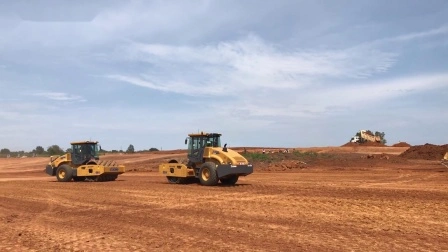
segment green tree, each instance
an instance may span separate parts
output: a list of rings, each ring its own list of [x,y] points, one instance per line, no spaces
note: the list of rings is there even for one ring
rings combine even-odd
[[[63,148],[62,150],[58,145],[53,145],[47,148],[47,150],[48,154],[51,155],[60,155],[64,154]]]
[[[45,149],[41,146],[37,146],[35,149],[35,153],[39,155],[43,154],[45,151]]]
[[[160,151],[156,148],[150,148],[149,151]]]
[[[134,153],[135,151],[134,146],[131,144],[130,144],[126,151],[128,153]]]
[[[5,148],[4,148],[0,150],[0,154],[10,154],[11,152],[9,149]]]
[[[388,143],[387,142],[387,140],[385,138],[385,134],[384,132],[380,132],[376,131],[375,134],[375,136],[379,136],[381,138],[381,142],[384,144]]]
[[[72,148],[67,148],[65,152],[67,153],[71,153],[72,152]]]

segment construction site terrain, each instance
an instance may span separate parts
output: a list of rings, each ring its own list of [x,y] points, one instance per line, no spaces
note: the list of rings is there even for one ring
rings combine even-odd
[[[126,173],[111,182],[57,182],[55,178],[45,174],[44,169],[49,160],[42,157],[0,159],[0,251],[227,251],[448,251],[448,169],[439,163],[448,146],[423,145],[419,146],[366,146],[349,144],[339,147],[280,149],[266,148],[264,155],[261,148],[237,149],[254,161],[254,173],[240,179],[235,186],[206,187],[195,183],[183,185],[168,184],[166,178],[156,172],[159,164],[173,158],[186,158],[186,150],[125,154],[107,154],[100,159],[115,161],[126,166]]]

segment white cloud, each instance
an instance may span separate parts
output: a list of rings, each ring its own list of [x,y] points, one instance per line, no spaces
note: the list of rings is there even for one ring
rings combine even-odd
[[[67,94],[68,93],[54,92],[39,92],[32,95],[42,97],[52,100],[61,101],[67,101],[82,102],[86,101],[85,99],[80,96]]]
[[[214,111],[216,116],[220,118],[228,118],[230,124],[241,122],[249,122],[252,120],[262,120],[264,126],[271,124],[276,126],[281,122],[289,122],[289,124],[300,124],[302,120],[308,120],[351,114],[362,117],[367,113],[359,111],[370,111],[378,106],[378,104],[386,104],[391,101],[398,101],[404,98],[412,96],[417,96],[425,92],[435,90],[442,90],[448,88],[448,73],[441,73],[439,74],[433,74],[409,76],[398,78],[373,81],[356,81],[344,86],[338,85],[321,86],[316,88],[312,87],[307,87],[302,89],[290,90],[271,90],[268,92],[253,92],[243,96],[232,99],[209,104],[209,108]],[[434,116],[429,110],[428,114]]]
[[[144,74],[142,77],[135,77],[119,75],[109,75],[105,77],[116,80],[124,82],[138,86],[149,88],[156,90],[167,92],[178,93],[190,95],[206,95],[210,94],[217,95],[222,95],[224,90],[223,91],[224,87],[203,87],[192,85],[182,82],[177,82],[173,81],[157,84],[154,83],[146,79]]]
[[[276,46],[267,43],[257,36],[251,35],[241,40],[229,42],[223,42],[219,43],[215,46],[193,47],[180,46],[180,47],[156,44],[135,44],[133,49],[140,55],[138,59],[152,63],[163,61],[172,63],[187,64],[205,64],[214,65],[218,67],[227,67],[244,75],[267,77],[292,75],[297,76],[338,77],[351,77],[368,76],[376,72],[381,72],[386,70],[392,65],[394,55],[389,53],[380,52],[372,49],[363,51],[356,49],[350,49],[335,51],[300,51],[282,50],[281,46]]]
[[[242,92],[252,91],[261,89],[295,89],[311,84],[317,80],[328,78],[365,78],[388,70],[394,63],[395,54],[378,51],[373,49],[361,50],[352,48],[336,51],[298,51],[284,50],[279,46],[272,45],[253,35],[243,38],[245,39],[229,42],[222,42],[215,45],[200,46],[196,47],[133,43],[124,53],[128,54],[129,59],[147,64],[149,70],[138,75],[118,74],[111,74],[106,77],[139,86],[158,90],[193,95],[201,95],[205,94],[214,95],[237,96]]]
[[[423,91],[446,87],[448,86],[448,73],[441,73],[437,74],[433,74],[408,76],[402,78],[388,79],[377,81],[371,81],[362,83],[358,83],[347,86],[322,90],[315,90],[319,94],[315,96],[333,97],[340,100],[339,104],[347,105],[358,104],[362,102],[377,102],[381,100],[389,99],[395,97],[410,94],[417,94]],[[323,100],[324,103],[329,100]]]
[[[435,36],[448,34],[448,25],[444,25],[437,28],[419,32],[415,32],[397,36],[389,38],[382,39],[374,41],[374,43],[378,43],[399,42],[405,42],[413,40],[431,37]]]
[[[215,45],[195,46],[178,46],[155,44],[132,43],[124,52],[129,60],[147,64],[148,70],[137,74],[111,74],[106,77],[123,82],[160,91],[184,94],[190,96],[206,95],[230,97],[230,99],[219,104],[209,104],[221,117],[235,116],[246,119],[268,117],[306,118],[364,109],[378,102],[398,97],[402,97],[447,86],[448,74],[442,73],[415,75],[376,80],[376,76],[389,71],[395,63],[397,54],[384,52],[373,46],[357,46],[340,50],[300,51],[282,48],[278,45],[268,43],[257,36],[251,35],[243,39],[230,42],[221,42]],[[442,34],[445,29],[435,29],[429,31],[399,36],[388,40],[405,41]],[[276,119],[265,118],[266,124]]]
[[[58,3],[61,1],[51,4],[30,4],[24,3],[20,8],[25,13],[5,16],[0,15],[0,27],[5,29],[0,30],[0,53],[2,48],[15,49],[21,51],[25,48],[37,48],[41,50],[47,48],[72,48],[99,46],[135,38],[151,38],[163,34],[167,37],[184,37],[201,36],[197,33],[203,34],[203,29],[192,29],[187,32],[187,27],[194,27],[197,22],[202,21],[202,17],[208,14],[209,0],[200,0],[195,2],[163,1],[101,1],[88,1],[84,4],[74,3]],[[211,18],[207,21],[208,25],[221,22]],[[17,8],[10,4],[6,4],[5,8]]]
[[[430,91],[446,90],[447,77],[443,67],[447,60],[439,46],[446,46],[447,25],[442,13],[428,16],[424,11],[413,17],[386,18],[375,14],[387,5],[376,3],[365,16],[334,4],[327,4],[324,8],[313,1],[281,1],[277,3],[250,1],[218,1],[201,0],[192,2],[166,1],[106,1],[88,6],[78,4],[74,12],[80,12],[82,20],[85,13],[99,14],[90,22],[53,22],[63,18],[63,11],[49,14],[51,19],[46,18],[45,6],[39,5],[28,14],[44,16],[44,22],[18,20],[10,15],[0,16],[0,79],[5,82],[0,105],[0,116],[3,120],[2,129],[34,131],[39,138],[46,138],[49,143],[62,140],[60,134],[67,130],[81,136],[100,135],[112,142],[118,142],[116,135],[126,136],[128,140],[147,144],[148,139],[160,139],[160,143],[167,143],[173,132],[183,137],[186,130],[195,130],[199,127],[233,132],[237,139],[243,134],[254,141],[260,141],[260,133],[266,142],[284,143],[285,139],[293,142],[291,135],[306,133],[309,143],[320,137],[325,143],[336,129],[327,130],[329,125],[341,124],[340,129],[352,127],[354,116],[359,124],[376,122],[368,114],[384,103],[384,108],[398,101]],[[392,110],[385,120],[398,127],[408,120],[405,116],[396,120]],[[68,105],[86,100],[90,101],[74,108],[70,116],[64,116]],[[42,85],[36,94],[25,93],[26,97],[15,94],[35,88],[36,80]],[[425,43],[431,43],[440,48],[431,48],[423,53],[415,51]],[[426,115],[434,125],[446,119],[432,115],[430,110]],[[403,106],[403,114],[412,115],[417,109]],[[54,121],[71,121],[80,122],[57,127]],[[352,9],[365,9],[365,3],[355,3]],[[122,84],[108,88],[110,79]],[[413,24],[420,20],[418,27],[437,27],[419,30]],[[18,107],[25,99],[30,103],[26,107]],[[15,105],[6,97],[18,97]],[[397,10],[387,10],[400,14],[405,6]],[[395,21],[409,18],[409,23]],[[51,89],[60,82],[61,89]],[[70,5],[64,5],[64,10],[71,10]],[[182,123],[175,124],[169,123],[174,119]],[[413,5],[412,13],[420,11]],[[164,136],[150,132],[165,132]],[[76,21],[80,17],[66,17]],[[374,28],[366,26],[366,19]],[[166,93],[176,94],[172,99]],[[78,86],[76,82],[89,83]],[[70,135],[64,135],[68,143]],[[31,18],[40,21],[43,17]],[[427,73],[429,68],[436,73]],[[356,44],[367,40],[372,42]],[[23,136],[23,143],[29,139]],[[11,138],[11,142],[21,142]]]
[[[417,95],[425,91],[434,90],[448,87],[448,73],[418,75],[392,79],[386,79],[374,81],[355,82],[345,86],[333,86],[314,89],[309,91],[297,100],[291,99],[289,104],[294,107],[316,113],[332,113],[338,110],[345,110],[349,109],[354,111],[358,110],[362,110],[368,107],[374,106],[380,102],[411,95]],[[292,115],[291,110],[288,114]],[[275,115],[274,111],[271,115]]]

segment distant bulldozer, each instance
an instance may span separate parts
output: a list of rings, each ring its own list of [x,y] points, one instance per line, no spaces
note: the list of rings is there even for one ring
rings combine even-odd
[[[381,137],[379,136],[374,135],[370,132],[366,130],[360,130],[355,136],[351,138],[350,142],[358,143],[371,142],[381,142]]]
[[[55,176],[59,182],[68,182],[72,180],[77,181],[112,181],[117,179],[118,175],[125,172],[125,166],[116,164],[115,161],[99,160],[99,151],[100,147],[96,141],[83,141],[81,142],[72,142],[72,151],[63,155],[55,157],[51,156],[49,164],[46,167],[46,173],[51,176]]]

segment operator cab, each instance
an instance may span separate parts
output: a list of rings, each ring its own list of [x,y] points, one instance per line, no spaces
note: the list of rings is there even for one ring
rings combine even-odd
[[[84,142],[75,142],[71,143],[72,147],[72,162],[75,164],[85,164],[89,162],[91,160],[99,160],[99,153],[100,147],[97,142],[86,141]]]
[[[221,134],[215,133],[203,133],[203,132],[199,134],[190,134],[188,138],[185,139],[185,144],[188,144],[188,159],[194,162],[201,162],[203,157],[204,149],[206,147],[221,147],[221,145],[220,138]]]

